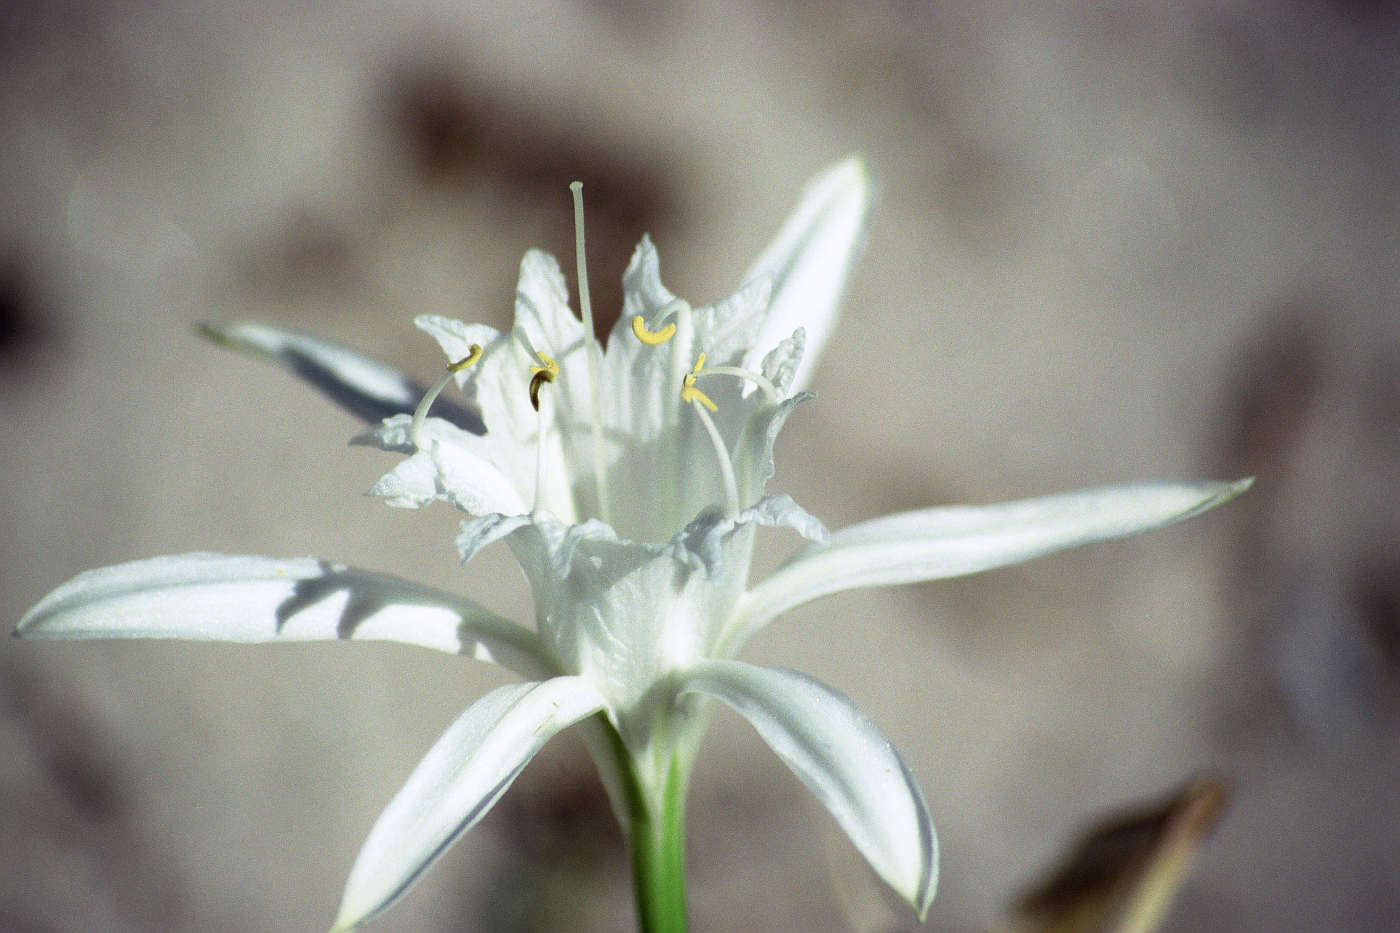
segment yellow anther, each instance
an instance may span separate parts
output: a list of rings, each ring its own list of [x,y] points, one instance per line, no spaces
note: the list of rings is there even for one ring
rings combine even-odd
[[[703,369],[706,355],[701,352],[691,372],[684,376],[681,394],[682,401],[687,403],[698,402],[711,412],[717,412],[717,405],[702,391],[695,387],[695,383]]]
[[[544,381],[552,382],[557,376],[559,372],[559,368],[557,363],[553,358],[542,352],[536,351],[537,356],[544,365],[534,366],[530,367],[530,372],[535,375],[544,375]]]
[[[476,344],[471,344],[469,348],[469,355],[456,362],[450,363],[447,367],[448,371],[452,373],[457,373],[469,368],[474,365],[481,359],[483,353],[481,345]]]
[[[550,383],[554,382],[559,373],[559,367],[555,360],[542,352],[535,353],[544,365],[531,367],[530,370],[533,375],[529,388],[530,401],[535,410],[539,412],[539,389],[545,383]]]
[[[639,341],[649,346],[658,346],[663,344],[673,337],[677,329],[675,323],[670,323],[656,332],[649,331],[646,327],[642,315],[635,315],[631,322],[632,330]]]

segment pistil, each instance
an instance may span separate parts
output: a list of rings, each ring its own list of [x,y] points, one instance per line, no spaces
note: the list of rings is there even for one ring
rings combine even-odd
[[[575,181],[569,186],[573,196],[575,219],[577,273],[581,315],[585,329],[590,387],[589,389],[592,451],[597,507],[600,518],[606,523],[610,523],[602,442],[600,389],[601,385],[601,348],[596,338],[592,315],[586,265],[584,220],[581,182]]]

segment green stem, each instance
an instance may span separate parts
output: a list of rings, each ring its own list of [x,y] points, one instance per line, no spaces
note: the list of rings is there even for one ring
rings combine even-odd
[[[631,838],[633,874],[640,930],[644,933],[685,933],[687,926],[684,853],[685,843],[685,768],[678,762],[673,760],[661,800],[634,809],[632,813]]]
[[[602,734],[609,748],[625,809],[633,873],[634,889],[640,933],[685,933],[687,925],[684,854],[685,840],[685,800],[692,756],[673,751],[668,764],[663,787],[653,780],[644,780],[622,737],[610,723],[600,717]]]

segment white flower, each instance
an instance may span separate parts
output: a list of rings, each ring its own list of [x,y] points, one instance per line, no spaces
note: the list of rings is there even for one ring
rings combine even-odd
[[[427,395],[404,376],[334,344],[253,324],[210,329],[222,342],[273,356],[376,425],[357,440],[407,455],[371,489],[393,506],[420,507],[441,499],[468,513],[456,542],[462,561],[504,538],[529,579],[537,605],[534,631],[468,601],[397,579],[322,561],[203,554],[163,557],[84,573],[41,600],[19,624],[23,636],[185,638],[249,641],[352,638],[402,641],[505,665],[527,680],[486,694],[447,730],[380,817],[351,872],[336,928],[360,925],[397,899],[451,841],[481,818],[549,736],[580,721],[619,814],[660,809],[683,794],[711,698],[737,710],[821,800],[875,870],[923,916],[935,892],[937,847],[929,814],[913,777],[882,734],[844,696],[804,676],[733,660],[750,638],[786,609],[838,590],[958,576],[1170,523],[1228,500],[1248,484],[1196,483],[1122,486],[988,507],[937,508],[881,518],[828,535],[819,522],[784,496],[765,496],[777,431],[798,404],[818,346],[831,330],[845,278],[863,235],[870,197],[866,169],[853,158],[822,174],[732,298],[694,309],[662,286],[656,250],[644,237],[624,275],[624,311],[604,350],[594,338],[582,270],[583,320],[568,309],[566,282],[552,257],[532,251],[523,260],[511,332],[430,316],[417,319],[455,364]],[[787,526],[810,541],[769,578],[749,587],[750,558],[757,525]],[[450,377],[470,402],[426,414]]]

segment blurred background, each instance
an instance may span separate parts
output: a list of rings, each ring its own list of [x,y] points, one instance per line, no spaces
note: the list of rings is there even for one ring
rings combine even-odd
[[[1245,498],[1183,526],[950,583],[846,594],[797,610],[751,645],[747,659],[806,670],[847,693],[890,735],[924,786],[943,843],[942,884],[927,929],[983,931],[1095,820],[1208,772],[1228,782],[1233,797],[1166,927],[1175,930],[1392,930],[1400,926],[1400,125],[1400,31],[1391,4],[1353,0],[1086,3],[696,2],[227,4],[60,1],[7,4],[0,27],[0,617],[11,623],[51,588],[84,568],[186,550],[322,556],[454,588],[525,621],[529,594],[503,547],[458,567],[450,508],[397,512],[361,495],[394,458],[344,444],[358,424],[283,372],[203,342],[196,322],[254,319],[334,338],[430,381],[442,359],[410,319],[425,312],[508,326],[518,257],[531,245],[571,258],[570,179],[585,182],[594,305],[616,315],[620,272],[643,231],[657,240],[668,287],[698,304],[727,295],[815,170],[862,151],[880,188],[866,252],[808,404],[782,434],[775,483],[832,527],[924,504],[989,502],[1131,479],[1259,476]],[[6,642],[0,648],[0,929],[7,931],[286,931],[325,928],[363,835],[423,752],[472,699],[509,677],[491,668],[400,646]],[[724,714],[711,732],[690,805],[693,929],[909,931],[915,919],[888,899],[822,809],[738,718]],[[375,930],[618,930],[633,923],[623,846],[581,745],[570,737],[548,746],[497,807]],[[759,568],[774,566],[797,542],[772,533]]]

